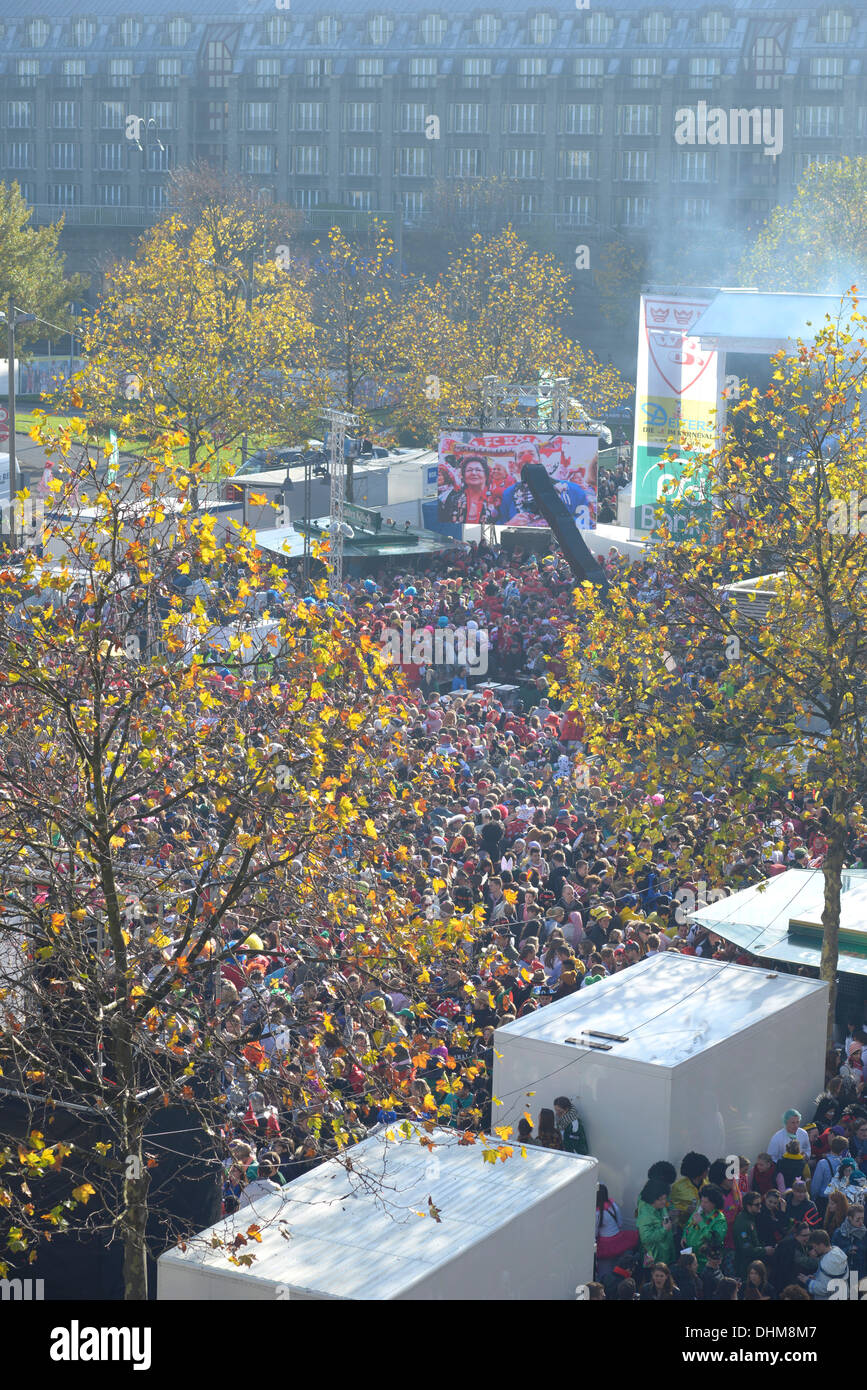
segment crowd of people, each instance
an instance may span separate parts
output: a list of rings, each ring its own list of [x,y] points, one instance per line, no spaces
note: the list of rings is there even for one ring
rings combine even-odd
[[[562,677],[561,634],[575,580],[565,560],[481,544],[450,552],[408,572],[396,562],[346,584],[343,601],[362,634],[380,642],[388,629],[486,633],[486,673],[406,663],[407,688],[375,722],[373,734],[398,786],[426,772],[425,800],[402,807],[376,863],[345,874],[349,898],[388,884],[428,923],[464,922],[451,957],[411,991],[399,967],[360,968],[340,923],[324,914],[289,922],[247,893],[221,919],[219,947],[229,954],[209,982],[217,1032],[232,1054],[224,1069],[226,1156],[222,1211],[241,1212],[380,1124],[435,1115],[441,1125],[491,1132],[494,1030],[664,951],[758,966],[751,954],[688,919],[682,897],[707,879],[706,846],[722,829],[733,850],[719,891],[730,892],[795,866],[822,866],[830,809],[800,787],[740,812],[724,790],[696,797],[691,814],[667,821],[659,806],[584,777],[583,714],[549,692],[549,680]],[[590,1297],[659,1299],[827,1297],[827,1281],[849,1268],[864,1276],[864,1169],[867,1164],[867,1107],[863,1104],[866,1001],[840,984],[838,1052],[828,1059],[829,1084],[808,1127],[791,1113],[764,1153],[746,1156],[733,1176],[723,1160],[687,1153],[677,1173],[667,1160],[652,1165],[635,1214],[621,1212],[616,1195],[600,1188],[597,1226],[598,1270]],[[183,885],[185,856],[211,846],[220,828],[181,810],[143,830],[135,849],[141,866],[175,867]],[[587,1153],[593,1120],[560,1094],[516,1132],[520,1143]],[[847,861],[867,867],[867,820],[853,812],[848,825]],[[653,563],[641,560],[628,571],[637,593],[653,592]],[[171,924],[165,932],[143,964],[157,974]],[[613,549],[604,564],[612,577],[629,563]],[[230,691],[238,676],[219,666],[213,676]],[[219,608],[219,587],[205,598]],[[230,598],[231,576],[218,576]]]
[[[583,734],[582,716],[546,693],[548,677],[557,670],[559,628],[574,581],[565,562],[479,547],[449,556],[445,568],[379,574],[347,583],[346,603],[361,628],[376,638],[408,621],[415,630],[445,622],[455,632],[475,624],[488,633],[490,669],[485,679],[410,665],[409,717],[394,777],[407,782],[422,763],[433,771],[434,791],[402,823],[411,854],[407,891],[415,910],[431,921],[464,920],[468,927],[461,958],[429,980],[421,1008],[387,972],[366,978],[324,931],[306,936],[234,915],[226,923],[238,959],[223,966],[222,1005],[239,1030],[259,1029],[229,1080],[228,1097],[236,1125],[226,1164],[224,1211],[239,1210],[337,1151],[319,1117],[340,1109],[355,1139],[379,1123],[423,1115],[448,1103],[447,1125],[490,1129],[494,1029],[665,951],[749,965],[759,961],[687,918],[681,893],[702,881],[705,839],[723,823],[739,845],[726,869],[726,892],[798,865],[821,866],[828,809],[800,791],[739,816],[724,793],[697,801],[693,814],[655,831],[653,819],[631,831],[623,830],[624,795],[613,787],[575,786]],[[865,1010],[842,991],[839,1054],[828,1060],[833,1076],[809,1127],[789,1124],[731,1179],[722,1160],[686,1155],[679,1177],[666,1161],[653,1166],[639,1203],[636,1230],[626,1229],[616,1199],[600,1188],[598,1289],[615,1298],[818,1297],[842,1250],[847,1268],[863,1269],[863,1196],[867,1111],[862,1105]],[[568,1096],[558,1096],[531,1122],[520,1120],[516,1137],[523,1144],[587,1152],[585,1121]],[[383,1029],[394,1044],[385,1106],[372,1097],[365,1055]],[[867,827],[856,815],[849,826],[849,862],[867,863]],[[318,1049],[302,1042],[324,1012],[335,1027]],[[291,1054],[278,1073],[257,1071],[255,1061]],[[647,566],[632,567],[636,585],[653,583]],[[387,751],[391,724],[384,718],[376,729]],[[309,1106],[311,1079],[320,1097],[319,1116]],[[605,1254],[613,1239],[626,1242],[617,1258]],[[611,574],[625,562],[613,552],[607,562]],[[384,852],[381,873],[399,873]]]
[[[695,1150],[684,1155],[678,1172],[667,1159],[651,1164],[637,1204],[634,1229],[624,1222],[624,1213],[603,1184],[598,1189],[596,1218],[597,1278],[585,1291],[590,1299],[612,1298],[618,1301],[744,1301],[841,1300],[856,1296],[850,1290],[867,1276],[867,1228],[864,1221],[867,1192],[867,1110],[858,1102],[844,1103],[837,1077],[817,1102],[813,1119],[804,1125],[797,1109],[786,1110],[782,1126],[755,1159],[711,1159]]]

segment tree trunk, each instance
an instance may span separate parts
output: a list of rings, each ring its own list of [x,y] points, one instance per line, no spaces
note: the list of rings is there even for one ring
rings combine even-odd
[[[145,1167],[141,1131],[137,1130],[134,1138],[129,1140],[124,1158],[123,1201],[120,1227],[123,1244],[123,1280],[125,1301],[147,1301],[148,1295],[146,1236],[148,1175]]]
[[[829,986],[827,1031],[826,1038],[826,1062],[834,1047],[834,1032],[836,997],[836,981],[839,951],[839,931],[841,908],[842,872],[845,856],[845,826],[837,823],[836,818],[840,813],[836,795],[833,802],[835,820],[829,836],[829,844],[823,867],[824,883],[824,902],[821,921],[823,930],[820,976]]]
[[[199,497],[198,480],[196,472],[197,439],[190,433],[188,448],[188,464],[190,475],[190,499],[193,512],[199,512]]]

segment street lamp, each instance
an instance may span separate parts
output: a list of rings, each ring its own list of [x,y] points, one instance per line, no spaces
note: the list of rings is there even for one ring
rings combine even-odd
[[[7,381],[8,401],[9,453],[9,502],[13,504],[17,491],[16,442],[15,353],[15,326],[20,323],[31,323],[36,321],[36,315],[17,309],[11,296],[5,314],[0,311],[0,317],[6,320],[8,344]],[[9,532],[10,540],[14,539],[15,530],[14,515],[14,506],[9,507]]]

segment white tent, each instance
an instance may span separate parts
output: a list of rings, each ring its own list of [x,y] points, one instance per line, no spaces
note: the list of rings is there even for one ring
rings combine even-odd
[[[759,957],[818,968],[820,961],[820,945],[790,938],[790,922],[821,923],[824,894],[824,877],[821,870],[799,870],[793,869],[691,912],[688,917]],[[840,973],[867,976],[867,870],[843,870],[840,931],[864,932],[864,957],[848,952],[842,940],[838,968]]]
[[[396,1127],[381,1129],[344,1153],[353,1170],[334,1159],[190,1240],[184,1252],[176,1248],[162,1255],[158,1267],[159,1300],[294,1299],[434,1300],[530,1300],[574,1298],[576,1285],[592,1279],[597,1167],[595,1160],[533,1148],[491,1164],[483,1160],[481,1143],[462,1145],[457,1131],[433,1130],[434,1152],[423,1149],[417,1136],[403,1137]],[[249,1269],[230,1264],[225,1249],[210,1248],[212,1235],[228,1241],[255,1223],[262,1239],[241,1248],[257,1257]],[[439,1223],[429,1215],[429,1198],[438,1209]]]
[[[499,1123],[514,1125],[526,1109],[534,1120],[562,1094],[572,1101],[584,1121],[590,1153],[600,1162],[599,1176],[629,1218],[650,1164],[663,1158],[678,1166],[684,1154],[694,1148],[714,1158],[762,1152],[789,1104],[805,1110],[823,1086],[828,986],[800,977],[669,953],[654,956],[496,1030],[493,1090]]]

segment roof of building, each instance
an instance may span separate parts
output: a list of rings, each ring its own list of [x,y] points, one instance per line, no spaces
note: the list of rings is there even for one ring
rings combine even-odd
[[[430,1136],[436,1147],[433,1156],[419,1142],[384,1127],[351,1149],[353,1177],[338,1160],[331,1160],[239,1213],[240,1217],[216,1224],[182,1252],[177,1248],[164,1254],[159,1263],[206,1268],[211,1275],[236,1280],[240,1270],[228,1262],[225,1251],[206,1248],[211,1233],[226,1237],[256,1221],[261,1233],[254,1264],[242,1276],[254,1281],[337,1298],[390,1300],[521,1214],[533,1202],[596,1170],[596,1160],[534,1148],[492,1165],[482,1159],[481,1144],[461,1145],[457,1132],[437,1129]],[[442,1211],[439,1224],[428,1217],[428,1198]]]
[[[575,1054],[587,1053],[590,1041],[605,1042],[611,1040],[582,1036],[588,1029],[625,1038],[626,1042],[611,1042],[611,1051],[599,1054],[613,1058],[671,1068],[814,992],[826,986],[799,976],[772,976],[760,969],[666,953],[654,955],[603,981],[595,983],[497,1030],[497,1037],[504,1035],[555,1046],[576,1038]]]

